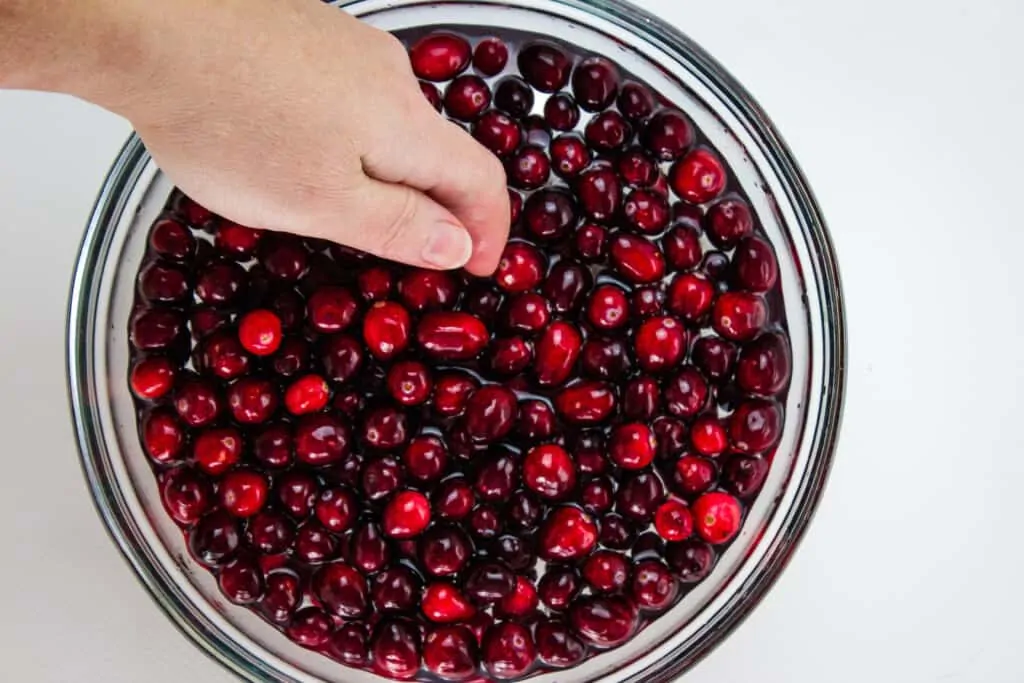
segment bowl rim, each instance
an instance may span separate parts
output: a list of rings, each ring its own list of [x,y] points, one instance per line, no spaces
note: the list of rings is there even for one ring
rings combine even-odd
[[[798,488],[795,503],[775,545],[754,568],[741,593],[711,616],[707,626],[688,645],[666,653],[655,668],[637,672],[625,680],[669,683],[706,656],[751,614],[780,576],[803,538],[821,499],[833,464],[845,401],[847,338],[843,295],[835,250],[815,196],[785,141],[754,98],[722,65],[676,27],[623,0],[545,0],[552,5],[561,5],[607,18],[670,52],[683,53],[702,79],[743,118],[749,133],[770,152],[774,171],[790,195],[791,206],[809,244],[815,276],[807,281],[817,287],[823,320],[821,343],[826,357],[821,385],[819,420],[813,430],[813,449],[817,454]],[[130,541],[135,523],[122,506],[109,504],[120,496],[107,480],[108,452],[91,409],[98,399],[89,369],[95,346],[90,332],[94,327],[94,311],[103,271],[99,257],[106,252],[129,195],[143,171],[148,154],[140,138],[133,132],[122,148],[105,179],[93,207],[81,243],[72,276],[67,313],[66,370],[69,405],[82,468],[96,508],[111,539],[148,593],[175,625],[207,655],[243,679],[256,680],[265,673],[251,654],[226,645],[183,615],[187,613],[145,553]],[[341,8],[359,4],[362,0],[333,2]]]

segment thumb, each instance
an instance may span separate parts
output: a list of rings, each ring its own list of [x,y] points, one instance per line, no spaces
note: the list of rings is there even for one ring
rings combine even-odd
[[[384,182],[363,176],[363,180],[351,193],[347,193],[347,201],[343,212],[345,229],[341,235],[335,230],[316,230],[324,237],[373,254],[382,258],[422,267],[437,269],[453,269],[463,267],[473,254],[472,237],[454,215],[426,195],[408,186]]]

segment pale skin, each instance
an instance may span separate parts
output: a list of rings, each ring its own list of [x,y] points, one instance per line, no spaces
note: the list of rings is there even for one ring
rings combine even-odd
[[[80,97],[129,119],[158,163],[179,187],[200,203],[240,224],[325,238],[404,263],[439,269],[465,267],[474,274],[488,275],[496,268],[507,237],[509,208],[502,165],[464,131],[440,117],[422,96],[402,45],[393,37],[316,0],[0,0],[0,88],[52,91]]]

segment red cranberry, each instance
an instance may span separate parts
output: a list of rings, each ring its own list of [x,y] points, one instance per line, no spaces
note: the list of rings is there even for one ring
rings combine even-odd
[[[742,523],[742,509],[739,502],[730,494],[719,492],[709,492],[697,499],[692,508],[696,532],[707,542],[717,545],[730,541],[738,532]]]
[[[196,282],[195,293],[201,301],[212,306],[223,306],[230,305],[238,299],[245,287],[246,275],[244,269],[236,263],[230,262],[217,262],[209,266],[199,274]]]
[[[664,460],[669,460],[678,456],[688,445],[687,427],[683,421],[673,417],[662,415],[653,420],[652,427],[658,441],[658,457]]]
[[[228,380],[237,378],[248,372],[250,365],[250,358],[236,336],[226,331],[219,331],[212,334],[201,343],[198,364],[202,371],[210,373],[221,379]]]
[[[631,369],[632,361],[629,351],[621,339],[594,336],[587,340],[583,345],[580,358],[580,367],[583,374],[589,377],[600,379],[617,379],[627,374]]]
[[[612,647],[622,643],[632,636],[637,626],[637,610],[629,599],[617,596],[588,596],[574,603],[570,610],[569,617],[573,629],[583,638],[598,647]]]
[[[322,606],[332,614],[345,619],[356,619],[365,616],[369,604],[368,589],[365,579],[355,568],[340,562],[335,562],[324,566],[315,573],[312,580],[312,591]]]
[[[515,394],[504,386],[490,385],[479,389],[469,397],[466,404],[465,425],[470,436],[475,440],[483,442],[493,442],[506,436],[514,426],[517,415],[517,400]]]
[[[726,171],[720,159],[708,149],[698,149],[691,152],[673,165],[669,179],[672,188],[680,198],[695,204],[705,203],[718,196],[725,187],[727,180]]]
[[[362,667],[368,662],[368,646],[366,628],[360,623],[350,623],[344,625],[333,633],[329,642],[327,651],[333,658],[350,667]]]
[[[656,511],[654,521],[655,528],[660,536],[668,541],[683,541],[693,533],[693,518],[689,508],[682,502],[674,499],[670,499],[662,504]]]
[[[591,587],[597,591],[607,593],[619,591],[627,582],[629,578],[629,565],[624,555],[608,550],[598,550],[589,557],[583,566],[582,573],[583,577]]]
[[[189,534],[189,546],[194,557],[203,564],[212,567],[224,565],[232,558],[240,543],[240,535],[237,520],[223,511],[214,511],[201,519]]]
[[[174,414],[164,409],[155,409],[147,414],[143,420],[141,429],[143,444],[148,456],[155,462],[161,464],[171,464],[179,460],[186,439],[184,428]]]
[[[407,567],[403,565],[398,565],[382,571],[373,578],[371,589],[372,602],[375,609],[380,613],[394,613],[409,612],[414,609],[419,601],[422,588],[418,577]]]
[[[255,424],[266,422],[277,410],[279,399],[278,394],[273,384],[267,380],[252,376],[241,378],[228,387],[227,400],[233,416],[236,421],[243,424]]]
[[[625,291],[616,285],[604,284],[595,288],[591,294],[587,309],[587,317],[590,323],[595,327],[602,330],[613,330],[622,326],[628,321],[629,305]]]
[[[403,459],[407,472],[413,477],[422,481],[428,481],[436,479],[443,473],[447,459],[447,451],[442,441],[437,436],[418,436],[411,440],[403,453]]]
[[[411,321],[408,311],[399,304],[392,302],[376,302],[366,313],[363,323],[363,337],[369,350],[373,355],[382,360],[388,360],[404,351],[408,344],[410,336]]]
[[[716,483],[717,471],[715,465],[710,461],[700,456],[687,454],[680,457],[675,466],[675,474],[672,481],[681,494],[691,498],[707,491]]]
[[[159,220],[153,227],[149,239],[150,248],[158,255],[176,261],[187,261],[194,254],[196,245],[195,239],[189,230],[178,221],[171,219]]]
[[[469,514],[475,503],[475,497],[471,486],[465,480],[455,479],[444,482],[434,493],[434,509],[439,517],[451,520],[461,520]]]
[[[357,512],[357,502],[355,496],[347,490],[339,487],[334,487],[323,490],[315,504],[315,513],[318,520],[330,531],[334,533],[342,533],[351,527],[355,520]]]
[[[646,425],[639,423],[628,423],[616,427],[612,433],[609,444],[609,458],[617,465],[624,469],[635,470],[644,468],[653,461],[657,448],[657,442],[651,429]]]
[[[693,417],[702,411],[707,402],[710,392],[707,382],[695,368],[685,366],[667,382],[665,389],[666,406],[670,414],[685,418]]]
[[[435,309],[448,308],[454,304],[458,291],[457,283],[449,272],[423,269],[412,269],[404,274],[399,281],[397,287],[401,299],[410,310],[418,312]]]
[[[419,85],[422,93],[437,113],[442,111],[442,98],[440,92],[436,86],[430,83],[423,81],[419,81]]]
[[[506,310],[506,324],[511,330],[527,334],[532,334],[540,331],[547,325],[550,317],[550,308],[546,299],[538,294],[531,292],[527,292],[517,296],[509,301]]]
[[[414,491],[401,491],[392,498],[385,508],[383,515],[383,530],[385,534],[393,538],[411,538],[420,534],[430,524],[430,504],[427,498],[421,493]]]
[[[520,51],[517,59],[519,70],[528,83],[538,90],[545,93],[553,93],[562,89],[568,82],[570,71],[572,64],[568,56],[560,49],[547,43],[536,43],[526,47]]]
[[[295,537],[295,528],[291,521],[279,513],[273,511],[265,510],[252,517],[247,523],[246,536],[248,543],[257,551],[265,555],[275,555],[286,552],[291,546]]]
[[[566,93],[554,93],[544,104],[544,119],[551,128],[561,131],[572,131],[578,123],[580,117],[578,108],[572,97]]]
[[[686,351],[686,331],[682,324],[674,318],[663,316],[646,320],[637,330],[634,342],[638,364],[647,372],[659,372],[676,366]]]
[[[185,424],[194,428],[203,427],[215,421],[220,414],[222,401],[216,386],[206,380],[195,378],[184,380],[175,394],[174,405],[178,415]]]
[[[254,355],[261,356],[271,355],[277,351],[282,341],[282,327],[280,318],[271,311],[259,309],[246,313],[241,319],[239,326],[239,339],[245,350]]]
[[[178,340],[184,328],[180,315],[173,311],[155,308],[150,308],[132,317],[130,337],[132,345],[137,349],[143,351],[166,349]]]
[[[302,417],[297,424],[294,435],[295,455],[298,460],[308,465],[316,467],[341,461],[351,452],[352,440],[351,433],[347,425],[334,416],[323,414],[315,414]]]
[[[744,238],[753,234],[754,230],[753,216],[748,205],[742,199],[734,198],[726,198],[713,205],[709,208],[704,220],[704,227],[710,241],[716,246],[723,249],[729,249],[736,245]]]
[[[386,299],[390,294],[392,287],[392,274],[389,269],[382,267],[372,267],[360,272],[357,277],[357,282],[359,291],[363,299],[371,302]]]
[[[434,676],[443,680],[458,681],[472,677],[476,671],[477,647],[473,634],[463,626],[433,628],[424,640],[423,651],[423,660],[425,669]]]
[[[327,643],[330,637],[333,625],[329,616],[322,610],[316,607],[311,606],[302,609],[296,613],[285,631],[288,638],[300,646],[312,649],[318,649]]]
[[[173,386],[175,373],[175,366],[169,359],[161,357],[151,357],[136,363],[132,369],[130,379],[131,390],[137,398],[144,400],[155,400],[167,394]]]
[[[729,439],[736,450],[743,453],[755,453],[767,451],[779,442],[784,423],[782,406],[776,401],[768,399],[753,399],[739,405],[729,419]]]
[[[665,264],[664,257],[657,245],[641,237],[629,234],[619,233],[613,237],[610,246],[610,259],[613,266],[619,274],[632,283],[641,284],[653,283],[661,279],[665,273]]]
[[[563,389],[555,396],[554,403],[557,412],[565,419],[578,425],[597,424],[602,422],[609,417],[614,410],[616,403],[615,395],[609,384],[599,381],[583,381]]]
[[[756,495],[761,488],[768,472],[768,462],[763,458],[758,456],[745,454],[738,454],[730,458],[724,469],[723,476],[723,485],[740,498],[747,499]]]
[[[464,121],[473,121],[487,108],[491,100],[491,92],[485,81],[476,75],[463,75],[454,79],[446,89],[444,97],[444,106],[447,113],[453,118]]]
[[[668,204],[664,197],[653,192],[636,188],[625,200],[623,204],[623,215],[627,226],[636,231],[648,235],[660,233],[668,225],[669,211]]]
[[[184,468],[173,470],[168,473],[161,486],[161,495],[165,507],[173,519],[183,525],[190,525],[195,523],[210,509],[213,496],[213,491],[208,481],[192,469]]]
[[[184,300],[189,294],[189,285],[185,271],[179,267],[157,261],[153,261],[143,267],[138,276],[138,290],[141,297],[149,302],[172,303],[178,303]]]
[[[605,168],[594,168],[579,175],[576,182],[576,190],[580,206],[591,219],[598,221],[607,221],[617,214],[621,203],[622,191],[620,182],[612,170]]]
[[[231,318],[228,312],[204,306],[197,306],[192,309],[189,319],[189,325],[195,340],[201,340],[216,332],[225,328],[230,324]]]
[[[575,486],[576,479],[575,466],[568,452],[559,446],[552,444],[536,446],[528,452],[523,462],[523,481],[529,488],[544,498],[555,499],[562,497]]]
[[[583,302],[585,296],[591,287],[593,278],[588,269],[573,260],[563,258],[552,267],[542,286],[543,295],[551,302],[551,306],[556,313],[574,313]]]
[[[550,161],[542,148],[528,144],[512,155],[507,164],[509,183],[516,188],[526,190],[539,188],[547,182],[549,177],[551,168]]]
[[[789,382],[791,369],[791,354],[788,340],[783,333],[770,332],[745,345],[740,354],[736,369],[736,383],[739,388],[747,393],[765,396],[771,396],[782,392]]]
[[[517,471],[516,462],[510,457],[506,455],[497,455],[486,462],[478,471],[475,483],[475,490],[480,499],[490,502],[506,501],[517,484]]]
[[[311,513],[316,498],[319,492],[319,485],[316,479],[309,475],[298,471],[292,471],[278,479],[276,485],[276,494],[278,502],[283,510],[295,518],[300,520],[305,518]]]
[[[334,536],[328,533],[326,529],[316,522],[312,521],[303,525],[297,532],[295,544],[295,556],[300,560],[308,564],[318,564],[329,561],[337,554],[337,542]]]
[[[702,455],[713,457],[720,455],[728,445],[728,436],[725,428],[720,420],[714,416],[704,415],[695,420],[692,426],[690,436],[693,449]]]
[[[464,410],[466,401],[471,393],[475,391],[478,385],[474,379],[463,373],[453,372],[440,375],[435,383],[433,402],[433,408],[440,415],[446,417],[454,417],[462,414]]]
[[[421,538],[419,546],[419,556],[423,569],[434,576],[447,576],[456,574],[463,569],[471,554],[472,548],[470,541],[463,531],[453,527],[439,527],[435,526],[426,532]]]
[[[529,85],[518,76],[508,76],[500,81],[496,86],[494,98],[495,107],[515,119],[522,119],[528,115],[533,108],[534,100],[534,94]]]
[[[510,207],[510,225],[514,229],[519,219],[523,206],[523,202],[522,195],[518,192],[508,187],[507,189]]]
[[[377,526],[367,522],[357,529],[351,540],[351,555],[354,566],[365,574],[370,574],[381,570],[390,561],[390,551],[388,543],[381,534]]]
[[[628,185],[644,188],[649,187],[656,182],[660,175],[657,163],[645,152],[638,148],[632,148],[620,154],[616,162],[616,169],[623,181]],[[655,195],[652,201],[656,201],[664,205],[666,223],[668,218],[668,207],[663,197]],[[651,193],[646,193],[639,196],[638,199],[646,199]],[[636,214],[636,206],[633,206],[632,213]]]
[[[538,384],[549,386],[556,386],[565,382],[569,377],[582,345],[582,338],[578,330],[571,323],[556,321],[546,328],[537,344],[535,369]]]
[[[222,507],[234,516],[245,518],[253,516],[261,510],[266,502],[268,491],[268,482],[263,475],[251,471],[241,470],[234,470],[226,475],[219,485],[220,500]]]
[[[695,137],[693,128],[686,116],[679,111],[671,110],[663,110],[651,118],[647,123],[641,136],[645,147],[659,160],[668,161],[679,158],[683,153],[693,142]]]
[[[717,336],[708,336],[697,339],[692,350],[693,363],[713,382],[722,382],[730,377],[737,355],[737,349],[736,345]]]
[[[403,482],[403,473],[397,460],[390,456],[384,456],[367,462],[363,469],[361,476],[361,487],[364,494],[371,502],[385,499],[397,490]]]
[[[671,229],[662,240],[662,245],[667,261],[673,269],[682,271],[694,268],[700,264],[703,254],[699,239],[699,233],[695,228],[682,226],[678,226]]]
[[[619,150],[629,143],[632,137],[632,131],[628,122],[617,112],[610,110],[598,114],[589,121],[585,129],[585,137],[590,146],[594,149],[603,152],[609,152]]]
[[[737,246],[733,257],[734,281],[742,289],[753,292],[766,292],[775,286],[778,276],[778,266],[773,249],[766,241],[757,237],[748,237],[741,240]]]
[[[590,515],[575,507],[558,507],[550,513],[540,531],[539,544],[541,554],[548,560],[571,560],[586,556],[595,546],[598,536],[598,529]]]
[[[611,483],[607,478],[602,477],[591,480],[584,484],[581,490],[579,500],[586,511],[593,513],[603,513],[610,509],[613,498],[613,489]]]
[[[464,588],[467,595],[478,604],[485,605],[497,602],[501,600],[512,593],[515,587],[515,578],[512,572],[500,563],[488,561],[476,565],[469,569],[464,582]]]
[[[635,288],[630,298],[631,311],[634,316],[641,319],[657,315],[663,312],[664,306],[664,294],[661,287],[654,285]]]
[[[465,621],[475,615],[475,609],[465,596],[455,586],[445,583],[433,583],[427,587],[422,599],[421,608],[425,616],[430,620],[436,623],[449,623]]]
[[[586,655],[586,647],[572,633],[568,627],[560,622],[549,620],[544,620],[537,625],[535,629],[536,648],[538,657],[544,664],[556,668],[566,668],[580,663]]]
[[[582,260],[588,262],[595,262],[603,259],[607,249],[608,234],[607,229],[602,226],[590,223],[586,223],[580,226],[573,235],[575,253]]]
[[[519,146],[522,136],[520,127],[512,118],[501,112],[493,110],[482,114],[474,125],[472,131],[473,137],[499,157],[506,157],[514,152]]]
[[[630,82],[623,85],[619,93],[617,104],[619,111],[631,122],[638,123],[650,116],[654,109],[655,103],[654,97],[646,87],[637,83]]]
[[[619,76],[616,67],[606,59],[599,57],[589,57],[576,65],[572,78],[572,86],[574,94],[581,107],[588,111],[596,112],[606,109],[615,99],[618,92]]]
[[[418,78],[438,82],[447,81],[466,69],[469,65],[471,53],[470,45],[461,37],[445,33],[434,33],[420,39],[410,48],[409,55],[413,71]]]
[[[473,510],[470,516],[469,523],[470,531],[476,536],[481,539],[488,539],[495,538],[499,533],[501,529],[501,522],[497,512],[493,507],[485,505],[480,505]]]
[[[420,632],[413,623],[398,619],[390,619],[379,623],[373,636],[371,651],[375,668],[382,675],[401,680],[413,678],[420,667]]]
[[[678,582],[665,565],[656,560],[643,560],[634,566],[631,594],[634,601],[640,608],[654,612],[662,611],[671,605],[675,600],[679,591]]]
[[[218,250],[230,256],[236,257],[240,260],[246,260],[254,254],[259,243],[263,233],[257,230],[227,221],[223,221],[219,227],[215,239],[215,245]]]
[[[250,604],[259,600],[263,593],[264,587],[262,570],[257,563],[249,559],[238,559],[223,568],[218,578],[218,583],[222,593],[232,602],[236,604]]]
[[[529,530],[535,528],[543,513],[545,507],[525,491],[521,490],[512,494],[506,510],[511,526],[523,530]]]
[[[264,580],[265,590],[261,605],[265,614],[274,622],[280,623],[289,621],[292,614],[297,608],[302,596],[302,590],[299,579],[294,573],[286,570],[279,570],[267,574]]]
[[[517,678],[529,670],[534,661],[536,655],[534,642],[530,631],[523,625],[511,621],[492,626],[487,632],[482,645],[482,660],[489,673],[496,678],[501,679]]]
[[[466,312],[480,319],[484,322],[494,322],[504,300],[504,294],[488,283],[481,281],[469,287],[462,301],[463,307]]]
[[[556,432],[556,421],[553,409],[548,403],[540,400],[530,400],[519,403],[519,417],[516,429],[520,437],[528,441],[536,441],[550,438]]]
[[[581,591],[581,582],[578,574],[574,569],[567,567],[549,567],[547,571],[538,584],[538,596],[551,609],[557,611],[566,611]]]
[[[498,610],[502,616],[509,618],[522,618],[533,614],[539,606],[539,601],[537,590],[529,579],[519,575],[516,579],[516,586],[512,593],[504,598],[499,605]]]
[[[541,190],[531,195],[525,204],[523,215],[527,229],[531,232],[534,237],[545,240],[557,239],[565,236],[574,225],[576,220],[575,205],[568,193],[556,190]]]
[[[733,341],[747,341],[754,338],[765,326],[768,321],[768,308],[766,302],[759,295],[742,292],[726,292],[716,299],[712,314],[712,323],[714,328],[721,336]]]
[[[656,475],[650,472],[642,472],[622,482],[618,491],[616,508],[625,517],[638,521],[647,521],[653,517],[657,508],[665,498],[664,486]]]
[[[473,64],[478,71],[487,76],[494,76],[503,70],[507,63],[509,55],[507,47],[501,39],[494,37],[481,40],[477,45],[473,54]]]
[[[389,393],[400,404],[406,406],[420,405],[428,400],[431,390],[431,381],[427,367],[418,361],[401,361],[392,366],[388,373],[387,380]]]
[[[306,309],[306,303],[294,289],[287,289],[279,292],[268,300],[267,307],[281,319],[283,330],[287,332],[296,332],[305,319]]]
[[[672,280],[667,292],[667,306],[672,313],[690,322],[700,321],[711,309],[715,295],[714,285],[704,275],[697,273],[683,273]]]
[[[533,359],[533,353],[532,344],[520,337],[511,337],[513,338],[497,339],[492,342],[490,353],[490,368],[494,373],[508,377],[517,375],[526,369]]]
[[[601,519],[601,530],[600,541],[604,546],[615,549],[626,549],[632,544],[634,537],[634,532],[625,518],[615,513],[607,513]]]
[[[302,415],[321,411],[327,404],[330,397],[330,390],[325,380],[317,375],[307,375],[296,380],[289,385],[285,393],[285,406],[292,415]]]
[[[487,344],[489,332],[481,320],[467,313],[439,313],[427,313],[421,320],[416,331],[417,342],[426,353],[437,360],[467,360],[479,354]]]

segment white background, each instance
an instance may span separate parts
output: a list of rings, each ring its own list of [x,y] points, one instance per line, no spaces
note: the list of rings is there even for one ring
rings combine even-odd
[[[1017,0],[649,0],[638,3],[674,22],[722,61],[759,99],[792,147],[819,197],[837,246],[847,298],[850,355],[848,399],[838,458],[825,500],[805,542],[777,586],[744,625],[686,678],[687,683],[1017,683],[1024,680],[1022,489],[1024,484],[1023,307],[1018,293],[1024,274],[1021,161],[1024,156],[1024,4]],[[82,482],[66,409],[63,350],[66,291],[81,230],[102,177],[129,129],[123,120],[60,96],[0,92],[0,377],[0,650],[3,681],[138,683],[218,683],[231,678],[177,633],[139,587],[105,535]]]

